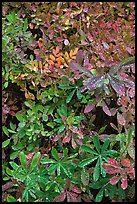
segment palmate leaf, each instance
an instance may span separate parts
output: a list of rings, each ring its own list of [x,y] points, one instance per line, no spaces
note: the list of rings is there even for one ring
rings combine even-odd
[[[98,181],[98,180],[100,176],[100,161],[99,158],[94,168],[93,177],[93,179],[95,182]]]
[[[93,157],[95,158],[90,158],[82,160],[78,165],[79,167],[83,167],[88,165],[98,158],[98,156]]]
[[[76,90],[75,88],[69,95],[66,100],[66,103],[69,103],[71,100]]]
[[[38,152],[33,156],[30,166],[30,171],[32,171],[37,165],[40,159],[40,152]]]
[[[85,150],[83,151],[93,154],[98,155],[98,153],[94,150],[90,148],[90,147],[86,145],[82,145],[81,148],[81,150]]]
[[[87,171],[83,168],[81,172],[81,180],[84,186],[87,186],[89,183],[89,175],[88,171]]]
[[[105,152],[108,147],[110,142],[111,141],[107,138],[102,146],[101,150],[101,154],[104,153],[104,150]]]
[[[27,170],[27,166],[26,168],[27,164],[27,162],[26,157],[24,153],[25,152],[20,152],[20,156],[19,154],[20,158],[20,161],[23,168],[23,169]]]
[[[58,161],[59,160],[59,156],[57,150],[54,148],[53,147],[51,152],[53,157]]]
[[[93,142],[95,147],[96,148],[98,153],[100,154],[100,142],[98,138],[99,137],[95,135],[93,138]]]

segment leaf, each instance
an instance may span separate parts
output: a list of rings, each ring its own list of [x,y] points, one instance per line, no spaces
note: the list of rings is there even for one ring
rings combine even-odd
[[[50,54],[50,58],[53,62],[54,61],[56,60],[54,56]]]
[[[50,165],[47,169],[47,170],[51,175],[55,172],[58,165],[57,163]]]
[[[16,163],[12,161],[13,162],[9,162],[11,166],[14,170],[18,170],[19,167],[20,169],[20,166],[16,164]]]
[[[60,193],[60,195],[55,197],[54,202],[63,202],[65,200],[66,196],[66,191],[64,191]]]
[[[105,153],[103,152],[106,151],[109,145],[110,141],[108,138],[107,138],[104,143],[101,149],[101,154]]]
[[[31,106],[26,100],[24,103],[27,107],[31,107]]]
[[[2,126],[2,129],[4,133],[8,136],[9,136],[9,132],[6,126]]]
[[[96,104],[91,103],[93,104],[88,104],[85,106],[84,113],[88,113],[92,111],[94,109],[95,105]]]
[[[97,202],[101,202],[103,197],[104,188],[102,188],[98,193],[96,196],[95,202],[96,201]]]
[[[102,102],[102,106],[103,110],[107,115],[111,116],[111,113],[108,107],[104,101],[103,99]]]
[[[23,121],[23,117],[22,114],[18,113],[17,112],[16,117],[19,121]]]
[[[121,188],[124,190],[128,187],[128,183],[126,178],[122,177],[121,184]]]
[[[77,146],[75,141],[73,137],[72,136],[72,140],[71,141],[73,149],[75,149]]]
[[[88,165],[98,158],[96,155],[94,158],[90,158],[82,160],[78,165],[79,167],[83,167]]]
[[[76,90],[74,89],[69,95],[66,100],[66,103],[69,103],[71,100]]]
[[[46,158],[43,159],[42,158],[40,162],[43,164],[51,164],[56,162],[52,159]]]
[[[130,167],[131,165],[130,161],[127,157],[126,159],[121,159],[121,164],[125,167]]]
[[[104,76],[92,76],[92,78],[91,76],[89,80],[88,78],[88,80],[84,82],[84,86],[86,87],[91,91],[95,90],[98,86],[99,87],[103,86],[104,78]]]
[[[63,135],[56,135],[53,139],[54,142],[58,141],[62,136]]]
[[[57,150],[54,148],[52,148],[51,152],[53,157],[58,161],[59,160],[59,156]]]
[[[85,171],[84,167],[81,172],[81,180],[84,186],[88,186],[89,182],[89,173]]]
[[[10,139],[8,139],[3,142],[2,143],[2,148],[4,148],[8,146],[10,142]]]
[[[109,182],[109,178],[100,178],[97,182],[93,182],[89,184],[90,187],[94,189],[98,189],[103,187],[101,186],[107,185],[105,184]]]
[[[98,153],[100,154],[100,143],[98,138],[99,137],[95,135],[93,138],[93,142],[95,147],[96,148]]]
[[[66,136],[63,138],[62,143],[66,143],[70,142],[71,136],[70,135],[66,133]]]
[[[34,169],[37,165],[40,159],[40,152],[37,152],[34,156],[31,162],[30,167],[30,171],[34,170]]]
[[[60,126],[59,129],[58,133],[64,132],[62,131],[64,130],[66,126],[64,124]]]
[[[108,76],[110,80],[110,83],[112,87],[119,96],[125,96],[125,87],[123,82],[119,81],[113,77],[109,75]]]
[[[120,177],[116,176],[114,176],[110,178],[110,184],[114,185],[117,184],[120,179]]]
[[[15,198],[12,196],[8,196],[7,198],[7,202],[17,202]]]
[[[15,127],[11,121],[10,123],[10,127],[14,132],[15,128]]]
[[[122,116],[123,115],[118,112],[117,113],[117,120],[119,124],[125,126],[126,122],[125,118]]]
[[[82,145],[81,148],[81,150],[85,150],[83,151],[93,154],[98,155],[98,153],[94,150],[90,148],[90,147],[86,145]]]
[[[24,153],[25,152],[20,152],[20,154],[19,155],[21,164],[24,170],[27,170],[27,166],[26,168],[27,164],[26,157]]]
[[[28,19],[26,18],[24,22],[23,30],[25,33],[28,27]]]
[[[61,166],[65,174],[70,178],[72,177],[72,173],[62,165]]]
[[[98,181],[100,174],[100,163],[99,158],[94,168],[93,177],[93,179],[95,182]]]
[[[19,152],[14,152],[10,154],[10,159],[13,160],[17,157],[18,153]]]

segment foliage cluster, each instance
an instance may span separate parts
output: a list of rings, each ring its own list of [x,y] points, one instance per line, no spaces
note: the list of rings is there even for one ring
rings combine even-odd
[[[135,200],[135,172],[134,168],[135,154],[135,61],[135,2],[32,2],[3,2],[2,7],[2,126],[2,175],[3,179],[2,188],[3,193],[2,198],[3,202],[94,202],[109,201],[123,202]]]

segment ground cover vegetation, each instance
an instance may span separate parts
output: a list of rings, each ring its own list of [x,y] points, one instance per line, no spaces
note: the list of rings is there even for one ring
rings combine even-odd
[[[135,85],[135,2],[2,2],[2,9],[2,179],[2,202],[99,202],[104,201],[109,202],[134,201],[135,197]]]

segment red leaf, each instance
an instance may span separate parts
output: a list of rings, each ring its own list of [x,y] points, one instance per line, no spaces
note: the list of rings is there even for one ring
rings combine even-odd
[[[70,190],[78,194],[80,194],[81,193],[81,189],[74,185],[75,184],[70,184]]]
[[[101,166],[106,170],[106,172],[109,174],[113,174],[121,172],[120,171],[120,167],[116,167],[112,165],[105,163]]]
[[[71,137],[66,133],[66,136],[63,138],[62,143],[65,143],[70,142]]]
[[[125,167],[130,167],[131,163],[130,165],[130,161],[127,157],[126,159],[121,159],[121,164]]]
[[[119,124],[124,126],[126,124],[126,120],[125,119],[122,115],[122,113],[121,115],[118,111],[117,114],[117,120]]]
[[[121,183],[122,181],[121,186],[121,187],[124,191],[126,189],[128,185],[127,178],[122,177]]]
[[[85,106],[84,113],[88,113],[92,111],[94,109],[95,105],[93,104],[89,104]]]
[[[75,143],[74,138],[72,138],[71,144],[72,142],[72,146],[75,150],[76,146],[76,141]]]
[[[135,97],[135,88],[133,88],[135,87],[131,88],[129,92],[129,96],[132,98]]]
[[[104,112],[108,115],[111,116],[111,113],[108,107],[104,101],[102,101],[102,106],[104,107],[102,107]]]
[[[118,184],[118,182],[120,179],[120,177],[114,176],[110,179],[110,184],[115,185],[117,182]]]
[[[77,201],[76,197],[79,196],[75,193],[69,192],[67,192],[67,202],[77,202]]]
[[[118,162],[115,160],[111,158],[109,158],[108,161],[108,163],[116,167],[120,167],[118,165]]]
[[[58,42],[62,42],[64,39],[60,37],[57,37],[56,40]]]
[[[67,193],[66,195],[66,191],[65,191],[61,192],[61,194],[59,196],[55,197],[54,202],[63,202],[65,200]]]
[[[28,154],[26,157],[27,160],[33,159],[32,158],[35,153],[35,152]]]
[[[52,140],[55,142],[59,140],[62,136],[63,135],[56,135],[54,139]]]

